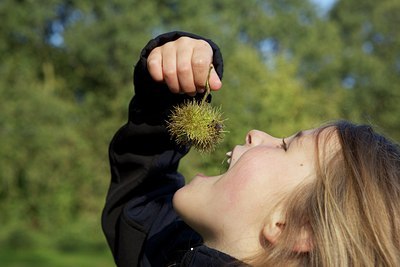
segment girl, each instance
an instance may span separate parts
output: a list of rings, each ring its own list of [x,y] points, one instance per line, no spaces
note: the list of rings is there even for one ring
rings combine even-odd
[[[375,132],[368,126],[359,126],[343,121],[304,131],[283,139],[273,137],[261,131],[253,130],[247,134],[244,145],[235,146],[228,154],[229,167],[226,173],[211,177],[201,174],[196,175],[189,184],[184,185],[184,179],[177,171],[179,161],[188,151],[190,147],[179,147],[171,139],[164,124],[172,106],[192,97],[201,98],[210,63],[214,65],[209,81],[212,90],[220,90],[223,66],[222,57],[218,48],[213,42],[192,34],[174,32],[159,36],[147,44],[134,71],[135,95],[130,104],[128,122],[115,135],[110,145],[111,183],[102,217],[103,228],[117,266],[375,266],[400,266],[400,152],[398,146]]]

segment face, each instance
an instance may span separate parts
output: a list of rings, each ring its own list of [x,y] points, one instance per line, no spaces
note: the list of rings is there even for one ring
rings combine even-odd
[[[303,131],[284,139],[273,137],[264,132],[253,130],[247,134],[245,144],[235,146],[233,150],[227,153],[229,166],[227,172],[221,175],[211,177],[201,174],[196,175],[191,182],[176,192],[173,201],[176,210],[182,218],[205,238],[212,238],[234,232],[239,233],[261,229],[266,220],[266,216],[271,213],[280,199],[290,193],[296,186],[314,179],[315,145],[315,136],[312,130]]]

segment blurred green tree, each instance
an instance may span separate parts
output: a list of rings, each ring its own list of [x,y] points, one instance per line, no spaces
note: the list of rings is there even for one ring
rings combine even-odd
[[[56,240],[66,239],[72,232],[82,239],[89,238],[105,245],[100,228],[99,219],[109,181],[107,146],[114,132],[126,121],[127,106],[132,95],[132,71],[141,49],[149,39],[163,32],[177,30],[193,32],[212,39],[221,47],[225,60],[224,89],[213,95],[215,105],[221,105],[225,115],[229,133],[223,143],[213,155],[199,157],[195,150],[182,162],[181,169],[189,178],[198,170],[209,173],[220,173],[225,167],[221,164],[225,153],[238,143],[243,143],[246,132],[252,128],[257,128],[278,136],[287,136],[300,129],[314,127],[325,121],[340,117],[374,123],[399,140],[399,77],[400,65],[399,34],[394,25],[398,25],[400,6],[397,0],[369,1],[339,1],[328,16],[321,16],[310,2],[298,0],[284,1],[234,0],[204,1],[164,0],[122,0],[110,1],[44,0],[39,3],[29,0],[22,1],[4,0],[0,4],[2,23],[0,30],[0,97],[1,105],[0,128],[0,221],[4,227],[0,235],[1,240],[10,227],[23,227],[43,233]]]
[[[341,1],[335,6],[330,15],[331,21],[337,25],[345,48],[340,55],[341,66],[339,71],[343,85],[349,92],[344,111],[346,115],[356,120],[375,124],[395,139],[400,140],[400,122],[398,118],[399,110],[400,92],[399,88],[400,80],[400,34],[396,27],[400,21],[400,2],[395,0],[371,1]]]

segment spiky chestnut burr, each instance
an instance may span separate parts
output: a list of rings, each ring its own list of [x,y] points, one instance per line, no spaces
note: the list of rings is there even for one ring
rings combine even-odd
[[[224,134],[224,120],[222,117],[221,109],[213,107],[206,100],[210,92],[209,77],[213,67],[211,65],[210,67],[205,85],[206,91],[200,103],[194,99],[185,101],[184,103],[173,108],[167,122],[167,130],[178,145],[191,145],[200,152],[208,153],[213,151],[217,145],[223,140]]]

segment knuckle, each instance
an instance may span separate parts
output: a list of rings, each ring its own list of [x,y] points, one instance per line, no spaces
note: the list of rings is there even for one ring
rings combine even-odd
[[[153,58],[149,58],[147,62],[147,64],[148,68],[152,70],[157,68],[159,65],[159,61],[157,59]]]
[[[161,49],[160,47],[156,47],[150,52],[149,57],[149,58],[155,55],[160,53]]]
[[[191,73],[191,67],[189,63],[183,63],[178,66],[178,70],[177,71],[178,75],[186,75]]]
[[[178,44],[179,43],[187,43],[191,41],[191,38],[186,36],[184,36],[177,39]]]
[[[203,40],[197,40],[197,41],[195,49],[199,51],[202,51],[203,54],[206,54],[210,56],[211,59],[213,52],[213,51],[209,43]]]
[[[173,77],[175,77],[177,73],[176,74],[176,69],[172,68],[164,68],[163,70],[163,74],[166,80],[171,80],[175,78]]]
[[[208,67],[209,63],[208,60],[207,60],[203,57],[197,57],[193,58],[192,64],[194,68],[198,69],[200,68],[204,68]]]
[[[197,45],[199,48],[206,49],[210,51],[212,51],[212,50],[209,43],[204,40],[197,40]]]

